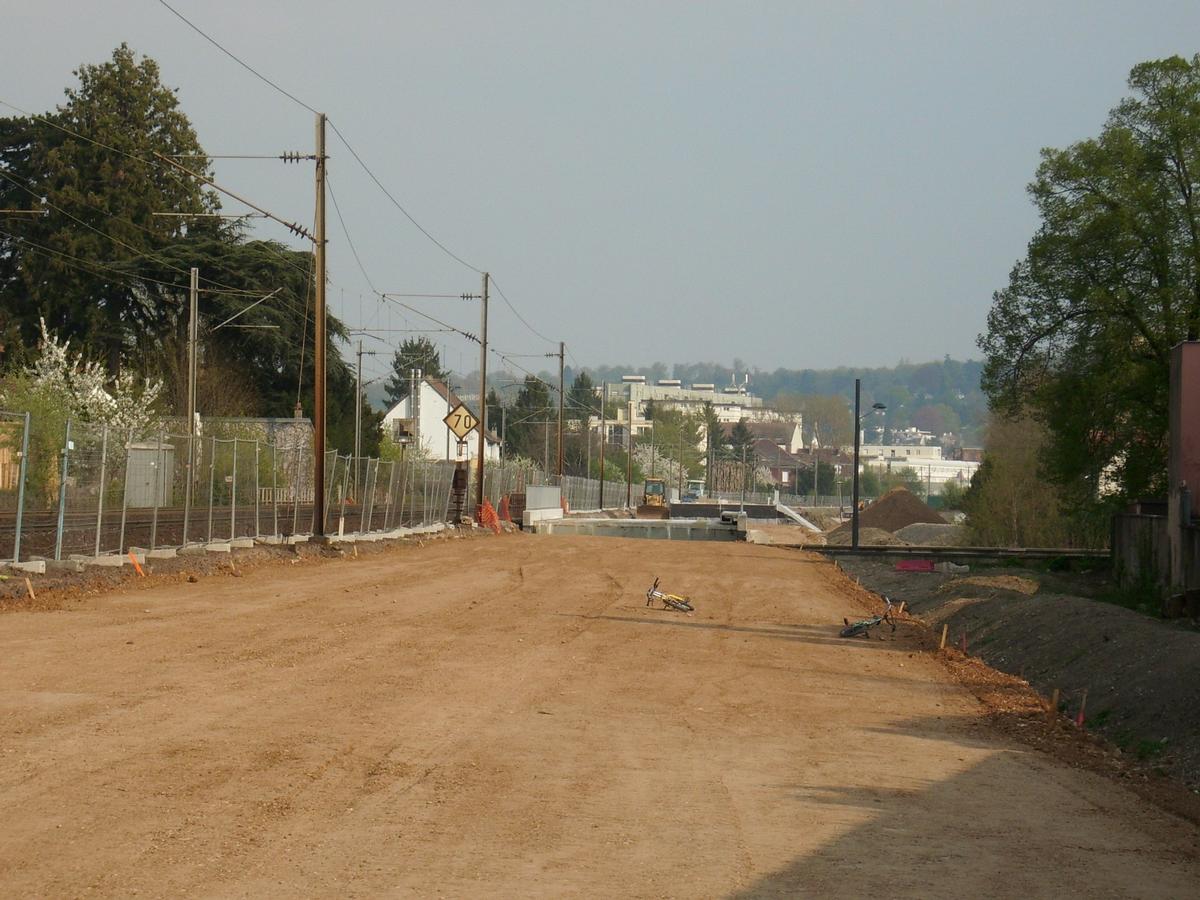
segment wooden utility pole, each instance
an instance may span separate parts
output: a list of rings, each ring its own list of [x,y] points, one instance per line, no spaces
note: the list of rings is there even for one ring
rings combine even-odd
[[[564,365],[565,343],[560,341],[559,358],[559,399],[557,429],[557,474],[560,480],[560,486],[564,465],[564,408],[565,398]]]
[[[318,112],[316,120],[316,150],[315,173],[316,201],[315,211],[314,336],[314,399],[313,404],[314,460],[313,534],[317,539],[324,536],[325,514],[325,486],[326,412],[325,408],[326,358],[326,256],[325,189],[326,162],[325,145],[326,115]]]
[[[606,411],[608,391],[608,385],[605,381],[602,388],[601,431],[601,437],[599,449],[599,483],[600,495],[599,508],[602,512],[604,508],[605,455],[605,447],[607,436],[607,426]]]
[[[489,274],[485,271],[482,276],[480,363],[480,390],[479,409],[477,474],[475,496],[475,512],[477,517],[483,504],[487,421],[486,378],[487,367]]]

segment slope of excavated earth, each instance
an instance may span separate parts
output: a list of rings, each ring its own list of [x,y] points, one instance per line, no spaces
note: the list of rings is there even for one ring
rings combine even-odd
[[[973,568],[969,575],[899,572],[892,561],[849,558],[838,561],[843,570],[859,578],[865,587],[907,604],[907,609],[939,631],[946,623],[950,643],[960,647],[965,633],[968,650],[996,668],[1023,677],[1045,695],[1059,688],[1064,711],[1076,716],[1086,693],[1085,726],[1104,735],[1140,765],[1169,773],[1200,789],[1200,630],[1188,622],[1168,623],[1110,603],[1071,594],[1071,576],[1005,568]],[[1077,589],[1090,593],[1098,589],[1097,575],[1078,575]]]

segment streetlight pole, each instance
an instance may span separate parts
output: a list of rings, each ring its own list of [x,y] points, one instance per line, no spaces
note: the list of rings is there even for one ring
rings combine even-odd
[[[856,550],[859,546],[859,467],[861,422],[860,405],[861,383],[860,379],[855,378],[855,408],[854,463],[852,505],[852,548]],[[887,409],[886,405],[879,402],[872,403],[872,409],[877,413],[882,413]]]

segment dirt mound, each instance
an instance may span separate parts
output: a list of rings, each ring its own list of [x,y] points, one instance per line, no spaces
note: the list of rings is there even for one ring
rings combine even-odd
[[[888,531],[878,528],[860,526],[859,539],[860,545],[902,545],[906,543]],[[827,534],[825,544],[839,546],[849,546],[852,542],[852,526],[848,523]]]
[[[961,546],[966,538],[966,530],[964,526],[959,525],[918,522],[899,529],[894,532],[897,537],[910,544],[918,546],[941,547]]]
[[[981,575],[956,578],[938,587],[939,592],[947,592],[960,591],[963,586],[971,586],[1001,590],[1006,590],[1030,596],[1038,592],[1040,585],[1037,579],[1012,575],[1003,575],[985,576]]]
[[[905,488],[897,487],[886,493],[862,512],[859,517],[860,525],[883,529],[893,533],[906,526],[916,523],[945,524],[945,520],[935,511]]]

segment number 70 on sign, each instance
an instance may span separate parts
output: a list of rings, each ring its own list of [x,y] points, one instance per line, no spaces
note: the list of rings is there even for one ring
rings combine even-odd
[[[448,428],[461,440],[478,425],[478,420],[464,405],[460,404],[443,419]]]

